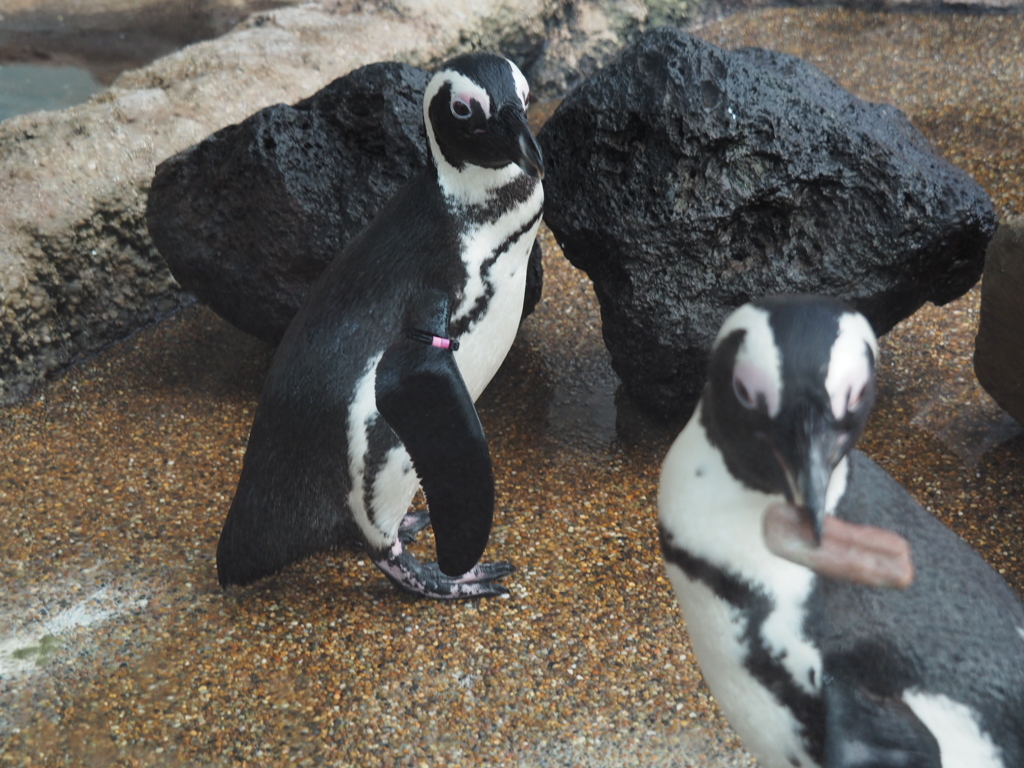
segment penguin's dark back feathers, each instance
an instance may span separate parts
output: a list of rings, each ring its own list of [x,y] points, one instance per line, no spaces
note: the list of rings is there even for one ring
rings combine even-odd
[[[330,344],[334,337],[349,341],[353,335],[366,333],[368,313],[384,336],[405,319],[393,315],[394,307],[405,305],[418,292],[442,287],[450,291],[464,284],[466,277],[459,255],[458,224],[444,204],[433,168],[428,168],[400,191],[328,267],[313,288],[282,341],[280,349],[287,355],[294,346],[304,355],[309,354],[308,341],[293,337],[300,333],[321,333],[320,341]]]
[[[810,598],[806,631],[823,652],[824,674],[859,683],[878,696],[898,696],[907,688],[943,695],[968,705],[982,716],[985,729],[1003,751],[1006,766],[1024,766],[1024,605],[1002,578],[968,545],[925,510],[879,466],[855,449],[850,455],[851,468],[847,489],[835,513],[848,521],[888,528],[909,541],[916,574],[914,584],[906,591],[875,589],[820,577]]]
[[[366,374],[370,361],[401,335],[407,311],[414,309],[419,296],[429,301],[440,289],[451,294],[465,286],[466,274],[459,255],[458,225],[444,205],[433,169],[429,168],[400,191],[322,274],[283,337],[268,373],[252,427],[239,484],[218,545],[218,574],[222,584],[248,583],[325,548],[363,542],[358,526],[341,509],[351,489],[348,474],[348,415],[357,381]],[[382,420],[370,429],[371,446],[383,452],[399,441]]]

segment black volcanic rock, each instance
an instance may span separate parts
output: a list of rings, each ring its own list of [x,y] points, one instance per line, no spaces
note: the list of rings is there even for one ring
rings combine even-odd
[[[547,170],[545,218],[570,261],[590,275],[601,304],[604,338],[626,390],[643,405],[667,417],[679,417],[692,408],[703,384],[709,347],[726,313],[755,297],[782,292],[821,293],[849,300],[883,334],[927,301],[942,304],[962,295],[981,275],[986,245],[997,224],[993,206],[978,183],[934,153],[928,142],[895,107],[861,102],[810,65],[790,56],[759,49],[726,51],[673,28],[651,31],[567,97],[539,133]]]
[[[157,166],[147,205],[147,223],[152,239],[180,284],[238,328],[276,344],[321,271],[402,186],[425,167],[427,155],[421,97],[431,74],[419,68],[391,62],[368,65],[338,79],[311,97],[292,106],[278,104],[259,111],[241,123],[221,130]],[[524,317],[539,300],[541,275],[540,252],[536,245],[531,260]]]

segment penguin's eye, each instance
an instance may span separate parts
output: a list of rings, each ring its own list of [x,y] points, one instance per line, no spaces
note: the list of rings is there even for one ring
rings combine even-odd
[[[472,114],[472,109],[469,103],[461,99],[456,99],[451,102],[451,111],[454,116],[459,119],[462,120],[468,119]]]
[[[750,391],[746,385],[741,381],[739,377],[733,377],[733,384],[734,392],[741,405],[748,409],[753,411],[757,406],[757,399]]]
[[[770,418],[775,418],[779,413],[781,389],[773,380],[771,371],[764,366],[756,364],[748,359],[738,359],[733,371],[732,384],[735,397],[745,409],[765,414]]]

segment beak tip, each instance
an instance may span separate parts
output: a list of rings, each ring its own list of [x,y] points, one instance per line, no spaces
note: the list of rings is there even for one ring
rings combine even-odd
[[[823,521],[816,516],[813,516],[812,528],[815,545],[820,546],[822,542],[823,530]]]
[[[810,529],[815,545],[820,545],[822,539],[824,524],[824,509],[812,503],[808,504],[805,498],[801,498],[799,501],[791,502]]]
[[[519,134],[519,157],[517,164],[522,170],[532,177],[542,180],[544,176],[544,168],[543,159],[540,148],[527,126],[524,133]]]

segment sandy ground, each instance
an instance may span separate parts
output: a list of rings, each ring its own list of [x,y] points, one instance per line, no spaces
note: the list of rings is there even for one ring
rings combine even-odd
[[[657,552],[654,502],[660,461],[673,434],[615,401],[617,382],[601,342],[598,306],[585,276],[572,269],[547,237],[545,297],[479,405],[496,467],[499,509],[487,556],[516,563],[509,599],[442,604],[403,597],[356,551],[314,557],[248,589],[219,590],[213,561],[217,536],[233,491],[269,350],[198,306],[142,333],[68,374],[22,405],[0,411],[0,582],[0,764],[92,766],[330,765],[335,766],[704,766],[751,765],[701,681]],[[699,31],[723,46],[764,45],[806,57],[856,94],[900,105],[943,153],[982,182],[1003,217],[1023,213],[1024,17],[769,10],[739,15]],[[971,365],[979,297],[978,289],[944,308],[924,308],[883,339],[879,402],[861,446],[1024,592],[1024,433],[976,385]],[[429,535],[417,547],[429,558]]]

